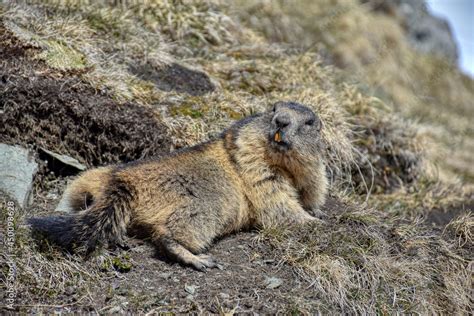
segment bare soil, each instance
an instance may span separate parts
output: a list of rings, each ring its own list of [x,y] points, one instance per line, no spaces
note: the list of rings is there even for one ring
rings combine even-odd
[[[157,68],[147,64],[139,65],[133,65],[130,67],[130,71],[139,77],[145,80],[152,81],[159,90],[166,91],[175,91],[179,93],[184,93],[195,96],[211,92],[215,89],[207,74],[199,71],[190,69],[182,65],[173,62],[171,65],[167,65]]]
[[[443,209],[437,208],[430,210],[427,214],[425,223],[428,225],[444,228],[450,221],[459,216],[471,210],[474,210],[474,197],[471,198],[457,205],[454,205],[447,210]]]
[[[223,270],[213,269],[205,273],[158,259],[152,246],[146,243],[137,242],[130,252],[130,260],[133,264],[132,271],[120,274],[100,284],[93,292],[94,301],[82,306],[78,306],[76,310],[86,311],[92,307],[97,311],[103,310],[142,312],[153,310],[183,313],[193,312],[217,314],[233,310],[237,312],[275,313],[281,311],[287,311],[297,306],[302,307],[298,302],[304,302],[305,308],[310,309],[318,301],[313,292],[306,289],[312,285],[299,280],[290,267],[278,264],[278,258],[274,258],[271,247],[263,243],[255,242],[256,232],[246,232],[231,236],[217,243],[209,252],[223,265]],[[270,288],[266,278],[280,278],[282,284],[274,289]]]

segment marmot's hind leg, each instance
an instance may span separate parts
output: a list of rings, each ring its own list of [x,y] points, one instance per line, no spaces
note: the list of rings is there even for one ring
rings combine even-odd
[[[167,237],[159,238],[157,242],[159,247],[165,251],[166,251],[166,254],[172,257],[182,264],[188,265],[198,270],[202,271],[206,271],[207,268],[218,268],[220,267],[212,257],[204,254],[198,255],[194,254],[176,241]]]

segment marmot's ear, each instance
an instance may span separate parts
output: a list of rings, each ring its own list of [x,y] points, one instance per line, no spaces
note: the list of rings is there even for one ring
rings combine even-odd
[[[275,112],[280,105],[284,104],[284,103],[283,101],[279,101],[273,104],[273,106],[272,111]]]

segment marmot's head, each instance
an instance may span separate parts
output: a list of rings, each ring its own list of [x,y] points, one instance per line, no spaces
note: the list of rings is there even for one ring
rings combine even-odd
[[[307,156],[309,158],[319,154],[321,146],[320,140],[322,124],[318,116],[309,108],[301,104],[293,102],[278,102],[274,104],[271,114],[271,118],[270,129],[268,137],[272,150],[275,154],[287,156],[293,156],[296,154],[301,157]]]

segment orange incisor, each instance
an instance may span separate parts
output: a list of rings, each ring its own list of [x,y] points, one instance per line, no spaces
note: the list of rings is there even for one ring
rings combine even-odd
[[[274,139],[276,142],[281,142],[282,140],[282,135],[281,131],[277,131],[275,134]]]

